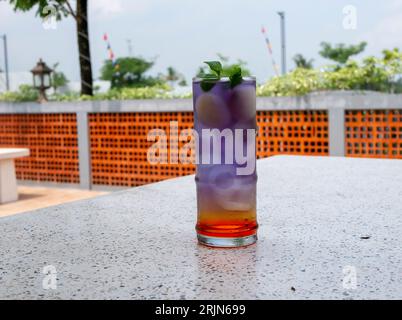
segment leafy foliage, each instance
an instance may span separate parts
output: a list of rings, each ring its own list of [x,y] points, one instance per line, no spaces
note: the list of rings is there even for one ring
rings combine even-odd
[[[372,90],[384,92],[402,92],[401,82],[402,72],[402,53],[397,49],[392,50],[384,50],[382,58],[372,57],[368,57],[360,63],[350,60],[346,64],[335,69],[331,65],[323,70],[319,70],[299,68],[283,76],[274,78],[262,86],[258,88],[257,94],[264,96],[297,96],[306,94],[313,91],[322,90]]]
[[[154,62],[146,60],[140,57],[125,57],[116,59],[115,64],[113,64],[110,60],[106,60],[101,70],[101,79],[104,80],[111,81],[111,88],[139,87],[143,87],[156,85],[162,82],[158,79],[154,78],[145,76],[145,74],[154,64]]]
[[[183,78],[179,80],[178,85],[182,87],[183,87],[187,86],[187,82],[185,78]]]
[[[300,54],[296,54],[293,58],[294,63],[295,63],[297,68],[312,69],[313,67],[313,59],[307,60],[304,56]]]
[[[183,98],[188,98],[188,95],[173,95],[170,90],[170,87],[166,85],[156,85],[147,87],[112,89],[105,93],[99,93],[94,95],[93,97],[89,96],[81,96],[81,97],[76,94],[54,96],[52,100],[61,101],[72,101],[103,100],[121,100],[144,99],[160,99]]]
[[[336,62],[340,64],[344,64],[348,61],[350,57],[358,54],[364,51],[366,47],[367,43],[366,42],[362,42],[357,45],[350,45],[348,46],[344,44],[338,44],[334,46],[327,42],[322,42],[321,44],[322,50],[318,53],[323,57],[329,59]]]
[[[315,90],[319,87],[319,81],[318,72],[314,70],[302,68],[298,68],[293,71],[283,76],[276,77],[269,81],[265,84],[257,88],[257,95],[262,96],[282,96],[303,95]]]
[[[185,86],[188,84],[187,83],[184,76],[175,69],[174,67],[170,66],[167,68],[167,72],[166,75],[160,75],[159,78],[162,81],[166,81],[172,86],[176,83],[178,82],[178,85],[181,86]]]
[[[218,61],[205,61],[204,63],[208,65],[211,71],[216,74],[217,77],[220,77],[222,73],[223,69],[222,64]]]
[[[56,19],[60,19],[67,16],[71,13],[71,6],[70,8],[68,0],[9,0],[10,4],[13,6],[14,10],[28,11],[36,6],[36,14],[43,18],[45,17],[50,13],[45,9],[50,6],[56,9]]]
[[[242,82],[243,76],[241,67],[238,65],[233,65],[228,68],[224,71],[222,64],[218,61],[205,61],[204,63],[208,65],[212,73],[206,73],[204,72],[198,76],[202,79],[200,85],[203,91],[207,92],[211,90],[215,86],[216,82],[220,80],[222,75],[228,77],[230,81],[231,89]]]
[[[93,96],[85,95],[81,95],[77,93],[61,94],[54,94],[48,97],[50,101],[58,101],[62,102],[69,101],[81,101],[104,100],[121,100],[144,99],[161,99],[184,98],[190,98],[192,94],[173,94],[169,86],[165,85],[157,85],[148,87],[112,89],[105,93],[98,93]],[[24,85],[16,92],[7,92],[0,95],[0,102],[21,102],[36,101],[38,98],[38,91],[30,86]]]
[[[229,58],[218,53],[217,55],[222,66],[220,74],[223,77],[229,77],[233,72],[233,68],[240,67],[242,70],[242,75],[245,76],[250,76],[251,73],[247,67],[247,63],[239,58],[235,63],[230,62]],[[197,77],[203,77],[204,75],[209,73],[209,71],[206,66],[203,66],[198,69],[197,73]]]
[[[31,86],[27,85],[22,85],[19,87],[19,91],[15,92],[8,92],[0,93],[0,101],[11,102],[24,102],[35,101],[39,98],[38,92],[36,89]]]
[[[69,81],[63,72],[57,70],[59,63],[57,63],[53,65],[52,82],[52,86],[55,92],[57,92],[57,89],[66,85]]]
[[[241,83],[243,78],[242,77],[242,69],[238,66],[236,66],[231,69],[231,73],[229,75],[230,82],[231,88],[233,88],[237,85]]]
[[[179,80],[180,79],[180,75],[177,71],[176,69],[171,66],[170,65],[167,69],[167,71],[166,80],[170,82],[175,82]]]

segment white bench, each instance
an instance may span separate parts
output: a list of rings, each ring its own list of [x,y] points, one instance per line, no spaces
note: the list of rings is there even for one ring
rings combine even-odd
[[[30,152],[29,149],[16,149],[0,148],[0,204],[1,204],[18,200],[17,183],[16,179],[14,159],[22,157],[29,156]]]

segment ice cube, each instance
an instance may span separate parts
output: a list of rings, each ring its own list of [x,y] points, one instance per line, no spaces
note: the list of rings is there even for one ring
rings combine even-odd
[[[234,166],[216,166],[210,171],[209,180],[214,193],[215,202],[224,209],[230,211],[247,211],[251,210],[254,204],[255,192],[255,183],[247,183],[243,177],[238,177]]]
[[[240,177],[236,175],[236,170],[235,166],[229,165],[202,165],[197,168],[197,176],[204,186],[212,192],[214,201],[218,206],[225,210],[232,211],[251,211],[255,205],[256,183],[256,177],[240,176]]]
[[[214,194],[216,203],[224,209],[230,211],[250,211],[255,205],[255,195],[256,189],[255,184],[242,184],[240,179],[235,179],[231,186],[229,188],[225,189],[216,188]]]
[[[254,118],[256,115],[256,91],[254,86],[238,86],[233,90],[232,95],[230,101],[230,109],[233,115],[237,120],[241,120],[245,121]]]
[[[230,122],[231,118],[229,111],[226,106],[224,101],[218,96],[209,93],[205,93],[198,97],[196,104],[196,109],[198,120],[199,121],[208,128],[226,128]]]
[[[233,178],[236,174],[235,167],[231,165],[216,165],[210,164],[212,165],[201,165],[197,167],[197,174],[200,180],[201,181],[210,184],[213,188],[218,189],[225,189],[230,188],[234,180]]]

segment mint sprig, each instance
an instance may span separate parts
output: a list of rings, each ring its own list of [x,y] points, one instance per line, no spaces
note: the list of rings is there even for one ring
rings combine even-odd
[[[204,63],[208,65],[213,72],[214,72],[220,79],[223,68],[222,65],[219,61],[205,61]]]
[[[231,88],[233,88],[242,82],[243,78],[242,77],[242,71],[240,67],[238,66],[234,66],[231,71],[229,75],[230,82]]]
[[[241,83],[243,79],[242,76],[242,71],[240,66],[236,65],[228,70],[227,71],[223,70],[222,64],[218,61],[204,61],[209,67],[212,73],[204,74],[200,76],[202,80],[201,81],[200,85],[203,91],[206,92],[210,91],[221,78],[222,74],[228,75],[230,81],[230,85],[232,89],[236,86]]]
[[[215,74],[206,74],[202,75],[202,80],[200,84],[201,87],[204,92],[207,92],[211,90],[220,79],[220,74],[219,76]]]
[[[204,92],[208,92],[209,91],[215,86],[216,82],[217,81],[212,81],[202,80],[200,84],[201,87]]]

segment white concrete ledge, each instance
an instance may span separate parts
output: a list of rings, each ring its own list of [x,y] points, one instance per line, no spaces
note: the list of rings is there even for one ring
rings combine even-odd
[[[318,110],[341,109],[356,110],[379,109],[402,109],[402,94],[390,94],[367,91],[325,91],[321,92],[316,92],[300,97],[259,97],[257,100],[257,109],[270,111],[279,110]],[[85,112],[89,113],[146,112],[168,112],[189,111],[193,110],[193,104],[192,99],[145,99],[141,100],[121,100],[99,101],[57,102],[51,102],[43,104],[39,104],[35,102],[15,103],[0,102],[0,114],[24,114],[47,113],[72,113]]]

